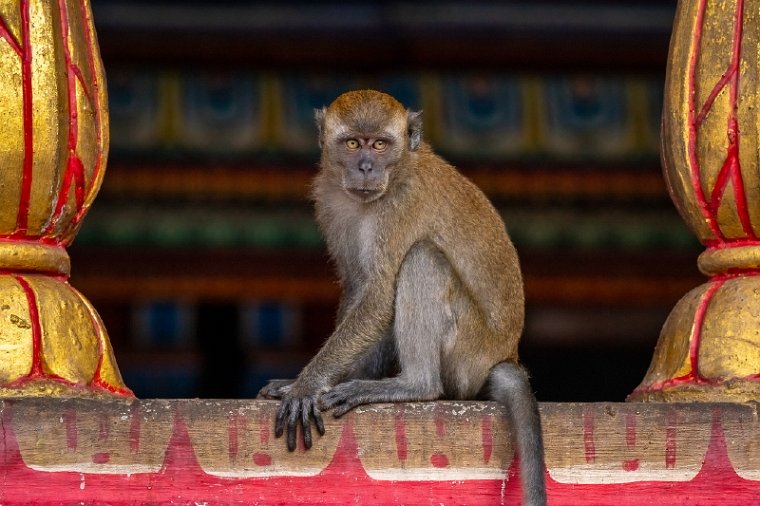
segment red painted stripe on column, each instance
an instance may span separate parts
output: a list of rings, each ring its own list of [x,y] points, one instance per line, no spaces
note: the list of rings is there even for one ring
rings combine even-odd
[[[102,324],[87,300],[77,291],[73,289],[73,293],[79,298],[81,304],[86,307],[89,315],[93,330],[96,336],[98,344],[98,352],[99,356],[97,365],[90,386],[94,386],[124,397],[134,397],[134,393],[129,389],[125,387],[118,387],[111,384],[104,380],[102,376],[102,369],[106,352],[104,345],[108,338],[103,334],[103,329]]]
[[[696,70],[702,36],[706,0],[700,0],[697,8],[696,23],[692,38],[692,52],[690,56],[687,80],[689,99],[689,104],[687,121],[688,131],[688,159],[694,193],[701,212],[715,237],[721,240],[723,239],[722,233],[717,225],[709,207],[702,185],[702,179],[699,160],[697,154],[697,131],[699,124],[695,115],[696,107]]]
[[[23,171],[20,192],[19,205],[15,236],[27,236],[28,220],[30,206],[31,188],[33,176],[33,153],[34,149],[33,126],[33,97],[31,67],[32,63],[32,50],[30,38],[30,12],[29,0],[20,0],[22,45],[22,53],[21,64],[24,143]]]
[[[98,66],[96,60],[97,56],[95,52],[96,44],[94,26],[89,10],[84,0],[78,2],[86,45],[85,53],[89,72],[92,80],[92,93],[87,95],[90,99],[94,114],[97,153],[89,186],[85,192],[85,199],[91,195],[97,185],[104,163],[103,128],[102,124],[103,106],[101,102],[100,89],[101,83],[98,79]],[[83,204],[78,206],[78,211],[72,221],[72,226],[76,227],[83,217],[87,210]],[[84,90],[88,88],[83,85]],[[79,74],[81,80],[81,70]]]
[[[78,113],[77,86],[78,76],[81,76],[81,70],[74,64],[69,47],[70,27],[67,4],[65,0],[57,0],[60,13],[60,23],[61,45],[63,52],[66,71],[67,89],[67,100],[69,123],[68,127],[67,146],[68,150],[66,168],[59,184],[59,188],[52,216],[42,235],[49,235],[60,219],[64,208],[69,198],[71,187],[74,186],[76,211],[77,215],[84,204],[84,168],[77,151],[78,147]]]
[[[732,51],[732,59],[730,67],[732,76],[729,88],[730,115],[727,127],[727,135],[729,139],[729,150],[728,157],[732,159],[732,179],[737,212],[743,230],[748,238],[756,239],[757,237],[752,227],[747,198],[741,168],[741,162],[739,150],[740,146],[740,135],[737,116],[738,108],[740,69],[742,46],[744,11],[744,0],[737,0],[735,18],[734,37]]]
[[[38,308],[35,293],[26,279],[20,276],[14,276],[14,278],[21,287],[26,297],[32,334],[32,363],[30,371],[26,378],[40,378],[45,376],[42,365],[42,334]]]
[[[699,371],[699,353],[701,345],[702,335],[704,323],[707,311],[712,300],[715,294],[723,285],[726,279],[715,279],[701,298],[694,317],[694,333],[691,339],[689,352],[691,371],[691,379],[701,382],[705,381]]]
[[[18,56],[20,60],[23,58],[23,53],[19,42],[12,33],[8,27],[6,23],[4,18],[0,17],[0,38],[4,38],[9,44],[14,51]]]

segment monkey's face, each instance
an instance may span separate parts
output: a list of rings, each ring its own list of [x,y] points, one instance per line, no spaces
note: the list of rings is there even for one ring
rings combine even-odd
[[[380,198],[386,191],[391,174],[399,158],[397,144],[394,138],[386,132],[378,135],[349,134],[336,138],[333,152],[337,159],[342,173],[342,188],[352,197],[363,202],[369,202]]]
[[[344,191],[353,199],[365,203],[379,199],[385,194],[407,150],[408,139],[406,133],[406,111],[388,111],[380,110],[373,116],[364,114],[355,119],[328,113],[324,123],[325,129],[323,139],[323,163],[323,168],[332,172]]]
[[[408,111],[390,95],[370,90],[361,90],[340,95],[328,108],[315,111],[321,147],[323,151],[322,170],[330,173],[334,179],[351,198],[365,203],[375,201],[383,196],[392,182],[397,171],[405,165],[403,161],[408,154],[416,150],[420,144],[421,128],[420,114]]]

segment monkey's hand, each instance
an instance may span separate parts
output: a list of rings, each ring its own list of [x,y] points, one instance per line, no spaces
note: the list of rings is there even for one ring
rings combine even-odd
[[[294,383],[295,379],[289,379],[285,380],[281,379],[272,380],[258,392],[257,398],[274,399],[281,399],[285,393],[289,392],[290,386]]]
[[[313,388],[300,388],[297,381],[280,389],[281,395],[281,404],[275,420],[275,437],[281,437],[285,431],[288,450],[293,452],[296,448],[297,428],[301,424],[304,445],[307,450],[312,447],[312,438],[311,425],[312,419],[319,434],[324,435],[325,431],[322,416],[318,406],[318,393],[315,393]]]

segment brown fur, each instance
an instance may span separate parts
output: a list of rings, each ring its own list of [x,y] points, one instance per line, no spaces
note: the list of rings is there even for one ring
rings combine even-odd
[[[392,319],[393,282],[406,253],[417,241],[430,241],[444,254],[453,267],[465,290],[475,303],[471,309],[477,312],[477,328],[468,329],[468,339],[458,341],[454,353],[460,356],[483,357],[476,362],[493,362],[478,375],[485,377],[491,365],[503,361],[517,361],[517,346],[522,330],[524,314],[522,283],[516,252],[509,239],[500,216],[477,187],[423,143],[416,151],[403,150],[399,154],[399,162],[393,165],[389,186],[382,198],[367,204],[355,201],[343,191],[341,181],[342,168],[333,162],[333,153],[327,145],[323,151],[321,169],[314,182],[313,191],[318,219],[332,257],[336,260],[341,281],[349,293],[353,291],[352,284],[370,283],[382,292],[382,308],[371,320],[360,322],[361,334],[350,336],[351,342],[344,346],[363,348],[364,342],[382,333]],[[325,111],[325,124],[340,122],[362,132],[370,117],[378,124],[404,123],[408,112],[391,96],[372,91],[360,91],[342,95]],[[363,237],[357,230],[357,224],[363,221],[386,233],[373,238]],[[355,261],[358,251],[368,252],[372,260],[368,269],[363,269]],[[458,394],[471,397],[472,390]],[[370,132],[381,130],[376,125]]]

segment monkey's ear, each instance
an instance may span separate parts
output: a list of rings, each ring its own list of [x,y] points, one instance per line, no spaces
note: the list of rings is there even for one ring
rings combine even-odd
[[[420,146],[422,135],[422,111],[408,111],[408,123],[409,145],[409,149],[412,151],[416,151]]]
[[[318,130],[318,143],[320,150],[323,146],[323,141],[324,121],[326,112],[326,108],[324,107],[322,108],[314,109],[314,113],[316,125]]]

